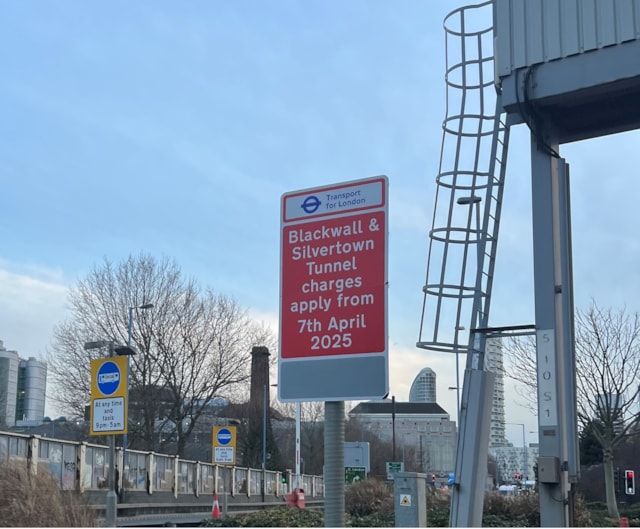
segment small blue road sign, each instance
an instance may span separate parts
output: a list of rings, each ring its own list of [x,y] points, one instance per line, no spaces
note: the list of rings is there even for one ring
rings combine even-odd
[[[117,391],[121,381],[120,369],[116,363],[108,360],[101,365],[97,373],[97,383],[99,391],[106,396],[111,396]]]
[[[226,428],[221,428],[217,433],[217,440],[220,445],[227,445],[232,441],[233,437],[233,436],[230,430]]]

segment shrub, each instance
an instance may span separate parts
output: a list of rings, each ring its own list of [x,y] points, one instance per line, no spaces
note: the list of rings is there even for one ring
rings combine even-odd
[[[0,518],[2,526],[7,527],[90,527],[96,525],[96,517],[94,511],[90,510],[79,494],[71,491],[61,491],[58,483],[51,474],[39,468],[37,475],[33,475],[28,472],[24,463],[20,465],[13,463],[1,463],[0,469]]]
[[[393,488],[386,483],[371,478],[345,486],[345,526],[350,527],[394,527],[394,497]],[[539,496],[533,493],[509,497],[503,496],[496,492],[490,492],[485,495],[482,527],[540,527]],[[286,508],[282,507],[248,514],[231,516],[220,520],[204,520],[203,525],[222,527],[324,527],[322,510]],[[449,527],[450,497],[449,492],[427,487],[426,495],[427,507],[427,526],[432,527]],[[606,519],[606,524],[595,523],[581,496],[576,494],[574,526],[579,527],[606,526],[617,526],[619,522]],[[636,517],[630,513],[624,514],[620,513],[624,516],[628,515],[631,527],[640,526],[640,516]]]
[[[394,527],[393,500],[393,491],[386,483],[373,479],[367,479],[345,486],[345,526],[350,527]],[[284,507],[279,507],[242,515],[232,515],[219,520],[203,520],[202,525],[217,527],[324,527],[323,511],[318,509],[300,509]]]
[[[522,494],[511,497],[506,497],[497,492],[490,492],[485,495],[483,513],[483,525],[491,526],[504,526],[495,520],[500,519],[505,521],[507,525],[523,527],[540,527],[539,510],[539,498],[537,494]],[[489,525],[489,520],[493,523]]]
[[[324,527],[322,512],[321,510],[313,509],[302,509],[287,507],[277,507],[241,515],[233,515],[217,520],[204,519],[201,526],[216,527]]]
[[[345,489],[345,510],[352,518],[364,517],[373,515],[383,518],[389,517],[393,518],[393,491],[386,483],[372,478],[368,478],[363,480],[347,485]]]
[[[432,487],[427,486],[426,495],[427,506],[427,510],[434,509],[436,510],[441,509],[449,509],[451,501],[451,494],[449,490],[443,490]]]
[[[539,496],[533,493],[520,495],[512,497],[505,497],[493,491],[485,495],[483,515],[483,526],[488,527],[540,527]],[[591,515],[581,495],[575,495],[574,527],[589,527],[593,526]]]
[[[574,516],[575,514],[574,525],[577,527],[593,527],[593,522],[591,514],[582,495],[578,493],[575,496],[575,503]],[[614,525],[618,525],[617,523]]]
[[[443,507],[436,507],[432,508],[427,505],[427,525],[430,527],[449,527],[450,510],[449,506]]]

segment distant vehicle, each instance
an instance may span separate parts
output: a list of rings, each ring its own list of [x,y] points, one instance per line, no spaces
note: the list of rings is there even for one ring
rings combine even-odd
[[[498,490],[500,494],[504,496],[511,497],[518,495],[520,491],[519,487],[515,485],[501,485]]]

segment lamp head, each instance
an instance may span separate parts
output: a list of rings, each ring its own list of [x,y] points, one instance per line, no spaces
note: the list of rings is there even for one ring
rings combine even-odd
[[[132,356],[137,354],[137,352],[134,347],[128,346],[115,346],[114,349],[115,354],[119,356]]]
[[[460,205],[467,205],[471,204],[478,203],[482,200],[482,197],[475,195],[470,195],[472,196],[467,196],[459,197],[456,202]]]
[[[85,350],[98,349],[108,346],[110,342],[105,340],[101,340],[97,341],[87,342],[83,345]]]

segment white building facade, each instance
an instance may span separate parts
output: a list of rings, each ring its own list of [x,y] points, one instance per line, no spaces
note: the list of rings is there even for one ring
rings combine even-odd
[[[391,442],[395,436],[395,441],[398,448],[396,459],[400,459],[401,454],[410,449],[416,456],[420,472],[437,475],[439,482],[446,481],[449,473],[454,471],[456,444],[456,425],[447,412],[436,403],[416,402],[396,402],[386,399],[382,401],[371,401],[358,404],[349,414],[350,418],[357,420],[361,428],[370,432],[383,441]]]
[[[0,426],[13,427],[17,421],[29,421],[40,420],[44,417],[46,393],[46,383],[47,365],[32,356],[26,360],[21,359],[16,351],[7,350],[0,340]]]

